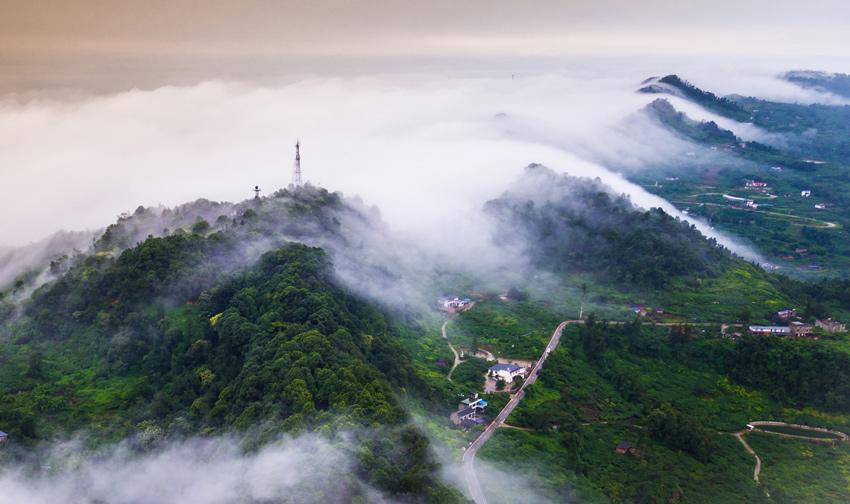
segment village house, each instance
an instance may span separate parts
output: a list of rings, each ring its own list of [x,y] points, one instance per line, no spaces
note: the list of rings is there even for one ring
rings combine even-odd
[[[816,209],[818,209],[822,210],[827,208],[827,205],[824,203],[818,203],[814,205],[815,210]]]
[[[786,326],[772,326],[752,325],[748,327],[748,329],[750,334],[757,335],[766,335],[787,336],[791,336],[791,329]]]
[[[752,188],[763,189],[768,187],[768,183],[762,181],[748,180],[745,184],[746,189],[747,188]]]
[[[790,309],[785,309],[777,311],[774,316],[774,319],[785,322],[797,316],[797,310],[792,308]]]
[[[789,327],[793,336],[799,338],[813,338],[812,330],[813,326],[812,325],[797,321],[794,321],[790,323]]]
[[[650,312],[650,308],[644,305],[634,305],[634,304],[629,306],[630,311],[634,312],[640,316],[645,316]]]
[[[526,369],[516,364],[504,364],[500,363],[490,367],[488,370],[488,375],[492,378],[498,380],[500,379],[507,383],[512,383],[515,378],[525,376],[526,372]]]
[[[487,421],[483,418],[479,417],[479,413],[487,407],[487,402],[481,398],[475,393],[459,402],[458,407],[458,411],[452,412],[449,418],[452,424],[466,429],[478,425],[483,425]]]
[[[830,333],[842,333],[847,332],[846,324],[836,321],[835,321],[830,318],[825,320],[816,320],[815,326],[824,330]]]
[[[459,311],[467,308],[471,304],[471,300],[469,298],[461,299],[458,296],[453,298],[444,298],[440,300],[440,306],[442,310],[452,312]]]
[[[2,431],[0,431],[0,443],[2,443],[6,442],[8,438],[8,434]]]
[[[478,393],[475,393],[470,396],[459,402],[458,409],[460,410],[468,408],[472,408],[478,410],[482,410],[487,407],[488,403],[484,399],[479,397]]]
[[[624,455],[635,455],[637,451],[635,447],[630,443],[626,441],[623,441],[616,446],[615,451],[617,454]]]
[[[801,193],[801,197],[808,198],[809,196],[810,198],[812,193],[811,190],[802,190]]]
[[[458,411],[451,413],[450,418],[451,422],[456,426],[461,426],[466,423],[476,420],[477,410],[474,408],[465,408]]]

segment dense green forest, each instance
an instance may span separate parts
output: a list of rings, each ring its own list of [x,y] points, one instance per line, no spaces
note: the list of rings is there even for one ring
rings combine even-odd
[[[715,276],[731,263],[731,255],[712,239],[706,239],[690,224],[670,216],[660,209],[638,210],[626,197],[612,194],[601,182],[559,175],[541,165],[532,165],[527,168],[520,188],[487,203],[486,210],[500,221],[499,239],[508,242],[520,236],[528,255],[535,264],[559,272],[592,272],[609,280],[651,288],[661,288],[675,277],[684,275]]]
[[[435,479],[437,464],[423,434],[411,424],[399,397],[411,392],[426,398],[441,398],[444,391],[434,390],[418,375],[409,353],[400,344],[396,321],[389,321],[384,311],[339,287],[328,256],[320,249],[297,244],[276,245],[252,263],[240,237],[246,229],[236,224],[238,233],[201,226],[161,238],[151,237],[117,255],[95,254],[81,259],[56,281],[40,288],[3,327],[0,376],[0,424],[17,445],[31,445],[97,426],[97,440],[114,441],[136,436],[147,450],[154,447],[146,433],[158,433],[152,441],[229,432],[248,432],[260,428],[258,442],[305,431],[346,432],[356,441],[348,447],[357,461],[363,481],[399,498],[451,501],[460,497]],[[115,227],[99,243],[116,239]],[[350,492],[360,492],[354,482]]]

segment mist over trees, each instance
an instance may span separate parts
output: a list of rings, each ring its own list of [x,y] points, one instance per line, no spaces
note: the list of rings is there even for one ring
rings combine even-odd
[[[283,196],[264,205],[257,201],[234,217],[200,227],[196,216],[187,217],[191,229],[146,239],[120,253],[111,252],[138,232],[127,232],[132,216],[109,228],[95,245],[99,252],[78,258],[65,274],[37,290],[23,305],[21,319],[3,326],[0,423],[18,444],[31,445],[99,423],[98,439],[138,439],[141,447],[152,448],[139,432],[161,432],[158,437],[171,440],[201,432],[209,435],[260,429],[260,439],[320,430],[332,435],[349,433],[355,473],[360,480],[398,498],[428,495],[437,500],[452,501],[458,496],[436,480],[437,465],[424,435],[409,423],[409,416],[399,401],[400,390],[415,391],[424,398],[443,395],[418,376],[392,324],[381,309],[345,288],[323,249],[287,242],[281,236],[319,236],[327,243],[344,242],[342,221],[332,214],[346,209],[337,195],[311,189],[298,198]],[[138,210],[135,215],[145,220],[146,210]],[[98,389],[97,401],[88,395]]]
[[[591,272],[609,280],[653,288],[662,287],[673,278],[681,275],[717,276],[731,260],[731,254],[712,239],[707,239],[690,224],[668,215],[660,209],[639,210],[626,197],[617,195],[597,180],[559,175],[541,165],[530,165],[521,179],[501,197],[487,203],[486,210],[500,222],[495,242],[500,243],[521,243],[534,265],[558,272]]]

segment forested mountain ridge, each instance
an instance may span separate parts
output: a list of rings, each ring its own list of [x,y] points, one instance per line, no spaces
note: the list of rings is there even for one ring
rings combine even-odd
[[[146,239],[120,253],[102,253],[116,244],[132,217],[110,228],[97,243],[102,252],[79,257],[55,280],[41,287],[0,328],[0,423],[18,446],[56,439],[88,429],[96,442],[131,439],[140,450],[154,449],[159,443],[191,435],[257,431],[258,442],[301,432],[346,433],[357,468],[346,487],[353,497],[361,493],[360,480],[400,499],[454,501],[460,495],[439,484],[427,439],[410,422],[398,396],[409,392],[425,397],[441,394],[418,377],[409,354],[400,346],[396,325],[378,306],[349,291],[338,279],[328,254],[319,248],[285,241],[288,235],[343,242],[341,212],[347,209],[335,194],[305,188],[304,194],[283,195],[280,201],[256,201],[216,229],[200,219],[188,229]],[[284,207],[289,219],[275,220]]]
[[[746,141],[738,137],[731,130],[721,128],[715,121],[695,121],[683,112],[677,111],[667,99],[659,98],[648,104],[641,112],[658,121],[663,125],[681,137],[700,145],[717,148],[721,147],[748,161],[782,163],[783,167],[804,171],[812,171],[815,166],[795,156],[790,156],[771,146],[755,141]]]
[[[613,281],[653,288],[662,287],[672,278],[683,275],[716,276],[733,260],[729,251],[718,245],[714,239],[707,239],[691,224],[670,216],[660,209],[639,210],[624,196],[614,194],[599,181],[560,175],[541,165],[530,165],[517,185],[499,198],[488,202],[485,209],[501,223],[497,239],[511,242],[518,236],[533,264],[555,271],[589,271]]]
[[[839,73],[832,73],[817,71],[790,71],[782,74],[781,78],[804,88],[814,89],[819,91],[832,93],[845,98],[850,98],[850,75]]]
[[[11,286],[11,292],[34,287],[67,271],[73,263],[91,255],[115,257],[128,248],[133,247],[150,237],[162,237],[192,233],[205,235],[220,231],[243,243],[240,247],[245,260],[254,260],[276,240],[292,240],[320,245],[352,241],[351,245],[362,245],[362,236],[383,233],[383,226],[377,209],[366,207],[358,199],[344,198],[341,194],[308,185],[295,192],[285,189],[280,190],[268,197],[255,198],[236,203],[211,201],[203,198],[171,208],[139,206],[134,212],[121,213],[115,222],[96,234],[94,240],[86,239],[90,244],[84,244],[78,239],[66,246],[53,245],[64,236],[62,232],[51,238],[36,257],[40,259],[40,264],[22,264],[18,266],[19,283]],[[10,264],[6,275],[12,277],[14,273]],[[5,253],[11,258],[18,248]],[[10,287],[0,283],[0,290]]]
[[[742,107],[732,100],[698,88],[674,74],[658,78],[651,78],[644,81],[639,91],[645,93],[667,93],[679,95],[722,115],[744,121],[750,116]]]
[[[844,105],[787,103],[739,95],[719,96],[699,88],[675,75],[669,75],[660,79],[649,79],[656,84],[642,85],[639,92],[670,94],[684,98],[716,114],[743,123],[750,123],[770,133],[780,136],[783,150],[795,156],[804,156],[844,164],[850,156],[850,142],[846,141],[850,128],[850,105]]]

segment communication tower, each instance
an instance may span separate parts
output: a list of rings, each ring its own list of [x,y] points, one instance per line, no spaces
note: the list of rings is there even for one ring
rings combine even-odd
[[[294,187],[300,187],[302,184],[302,174],[300,162],[300,141],[297,140],[296,145],[296,151],[294,165],[294,170],[292,183]]]

